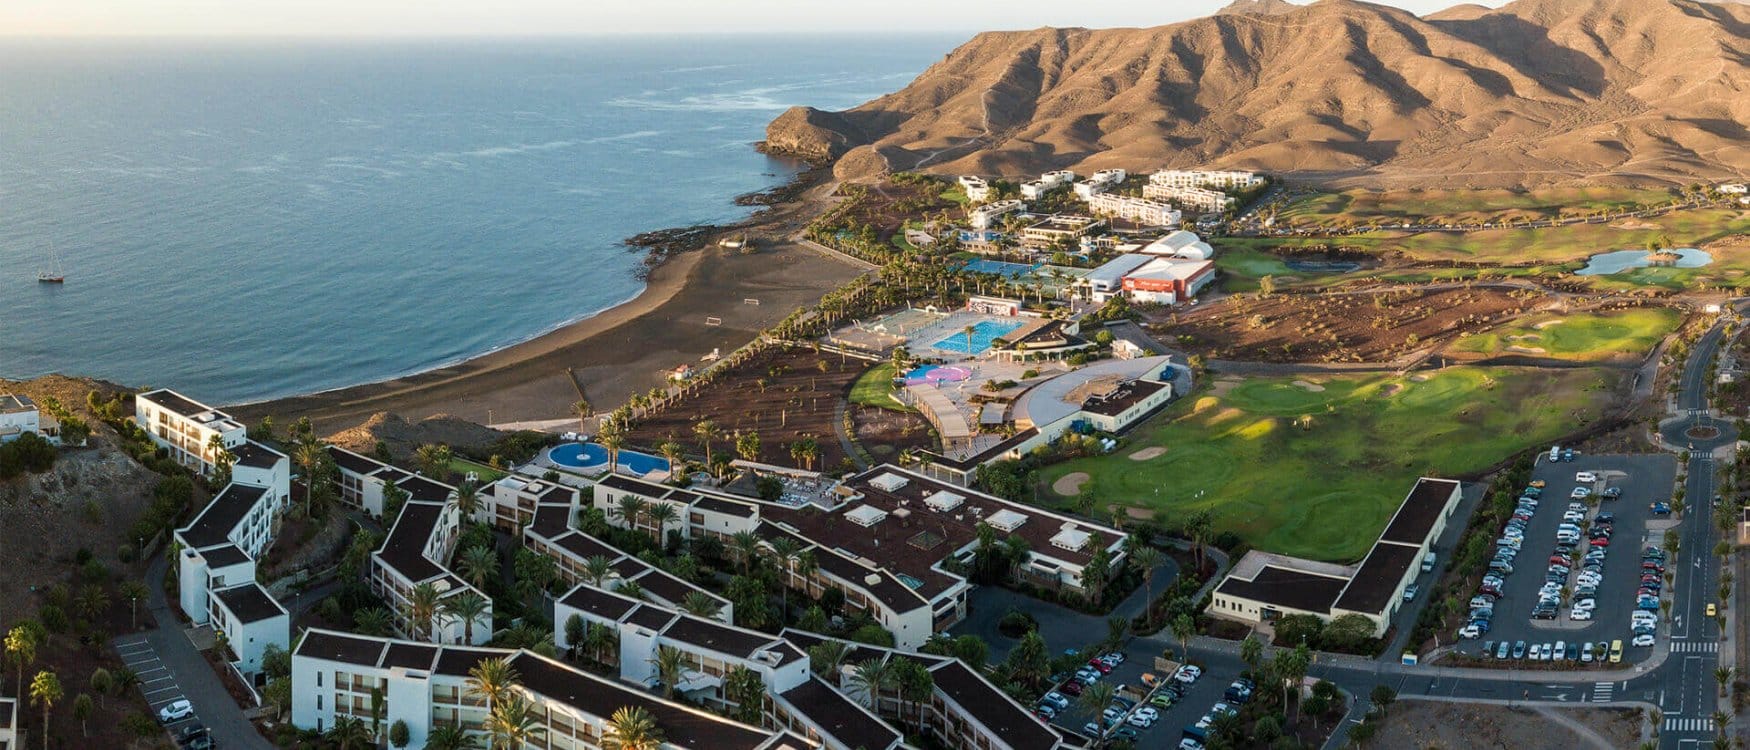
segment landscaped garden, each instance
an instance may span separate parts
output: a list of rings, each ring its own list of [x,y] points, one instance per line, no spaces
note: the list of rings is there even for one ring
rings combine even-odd
[[[1526,447],[1552,441],[1597,420],[1613,400],[1622,375],[1599,370],[1545,370],[1457,367],[1402,377],[1390,374],[1261,378],[1243,381],[1223,379],[1185,398],[1136,433],[1114,453],[1071,461],[1041,469],[1041,497],[1071,498],[1087,492],[1098,509],[1114,505],[1155,512],[1167,524],[1199,510],[1210,510],[1216,531],[1233,531],[1256,548],[1324,560],[1351,561],[1363,556],[1418,475],[1461,476],[1482,470]]]
[[[1491,330],[1465,336],[1454,343],[1452,349],[1457,352],[1490,356],[1517,354],[1584,361],[1641,358],[1682,323],[1683,315],[1671,308],[1640,308],[1618,312],[1540,315],[1521,319]]]

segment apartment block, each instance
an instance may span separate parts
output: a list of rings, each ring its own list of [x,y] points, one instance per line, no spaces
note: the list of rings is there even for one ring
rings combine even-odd
[[[197,402],[169,389],[159,389],[135,395],[135,421],[156,444],[168,450],[171,456],[181,464],[208,476],[215,470],[223,451],[243,444],[247,439],[247,430],[242,424],[224,412]]]

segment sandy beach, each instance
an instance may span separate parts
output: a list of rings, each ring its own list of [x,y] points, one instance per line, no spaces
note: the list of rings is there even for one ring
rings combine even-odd
[[[727,233],[771,238],[758,243],[758,252],[746,255],[712,246],[672,255],[650,272],[645,290],[635,299],[539,337],[459,364],[398,379],[280,400],[230,407],[232,414],[251,422],[270,415],[281,425],[307,415],[321,434],[353,427],[378,411],[392,411],[412,420],[444,413],[487,425],[568,418],[581,388],[595,408],[604,411],[663,382],[663,371],[684,364],[699,365],[701,357],[716,349],[726,353],[754,338],[763,329],[861,273],[863,269],[787,240],[829,201],[833,183],[811,185],[798,200],[776,206]],[[720,325],[707,325],[707,318],[721,318]]]

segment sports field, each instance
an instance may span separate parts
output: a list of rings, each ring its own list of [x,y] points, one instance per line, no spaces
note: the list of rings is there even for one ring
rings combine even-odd
[[[1042,471],[1042,496],[1056,496],[1051,486],[1067,474],[1086,473],[1098,508],[1113,504],[1152,509],[1168,523],[1198,510],[1211,510],[1217,530],[1234,530],[1259,549],[1323,560],[1351,561],[1363,556],[1418,475],[1456,476],[1484,469],[1522,449],[1554,440],[1600,417],[1622,375],[1604,370],[1545,370],[1455,367],[1403,377],[1385,374],[1264,378],[1219,382],[1185,398],[1137,432],[1113,454],[1056,464]]]
[[[1498,328],[1460,338],[1452,345],[1454,351],[1487,355],[1519,354],[1585,361],[1598,361],[1622,358],[1640,358],[1682,323],[1682,314],[1669,308],[1643,308],[1617,312],[1535,316],[1514,321]]]

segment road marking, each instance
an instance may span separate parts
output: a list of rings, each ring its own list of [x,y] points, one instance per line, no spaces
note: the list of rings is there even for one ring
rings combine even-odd
[[[1667,717],[1662,728],[1666,731],[1681,732],[1709,732],[1713,730],[1713,721],[1711,717]]]
[[[1719,644],[1715,641],[1685,641],[1674,641],[1671,645],[1671,653],[1717,653]]]
[[[1592,702],[1609,702],[1613,696],[1614,684],[1607,682],[1600,682],[1595,684],[1591,696]]]

